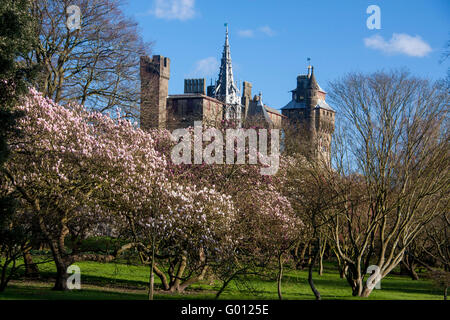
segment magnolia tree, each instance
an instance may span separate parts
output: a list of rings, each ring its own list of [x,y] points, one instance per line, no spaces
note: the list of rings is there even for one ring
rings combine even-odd
[[[283,268],[288,256],[287,254],[301,234],[303,229],[303,225],[302,221],[294,212],[288,199],[275,189],[274,185],[270,184],[265,188],[261,188],[241,193],[239,201],[241,211],[239,223],[236,227],[237,232],[242,234],[240,245],[237,249],[236,258],[239,266],[247,267],[252,266],[268,266],[270,271],[272,264],[276,272],[278,297],[282,300],[282,293],[281,282],[283,275]]]
[[[251,165],[246,160],[244,164],[208,164],[204,162],[200,164],[179,164],[169,163],[168,170],[171,180],[181,184],[194,183],[201,188],[211,188],[222,194],[226,194],[233,205],[234,213],[230,224],[226,226],[228,234],[233,241],[225,244],[233,244],[225,247],[220,254],[206,260],[211,272],[223,282],[217,294],[218,298],[231,280],[260,271],[264,267],[276,265],[278,284],[278,291],[281,299],[281,282],[285,253],[298,235],[301,224],[300,220],[294,215],[290,204],[284,196],[274,187],[278,182],[277,177],[261,175],[261,165]],[[169,134],[159,131],[158,148],[162,153],[170,154],[175,143],[169,139]],[[179,269],[184,263],[182,259],[173,259],[169,264],[168,273],[173,274],[174,270]],[[245,156],[247,160],[249,148],[245,147]],[[236,158],[238,145],[234,145],[235,158]],[[217,206],[222,204],[217,201],[212,205]],[[209,143],[203,143],[206,148]],[[223,130],[227,129],[226,125]]]
[[[159,157],[152,147],[152,140],[150,136],[134,128],[127,121],[115,120],[98,113],[89,113],[77,106],[65,108],[44,97],[32,88],[28,97],[20,108],[26,114],[17,124],[23,134],[21,138],[12,139],[11,146],[12,155],[5,167],[6,175],[22,197],[24,203],[36,215],[40,229],[51,249],[57,269],[57,278],[54,289],[66,289],[67,267],[78,258],[68,252],[64,243],[69,231],[69,226],[84,219],[90,219],[90,223],[85,224],[91,231],[107,223],[109,211],[104,206],[108,196],[114,196],[111,188],[116,180],[124,177],[133,172],[139,163],[143,163],[155,173],[158,166],[164,166],[163,158]]]
[[[181,261],[180,267],[170,280],[169,289],[181,290],[203,275],[206,269],[189,282],[181,283],[186,260],[195,253],[203,263],[207,255],[217,254],[232,241],[227,231],[233,218],[233,205],[229,197],[219,193],[212,188],[196,187],[187,182],[183,183],[172,181],[167,173],[168,163],[164,155],[155,149],[155,141],[152,134],[158,139],[158,135],[137,129],[128,121],[88,111],[78,106],[62,107],[33,90],[20,108],[26,115],[17,123],[24,136],[11,141],[12,154],[5,171],[10,182],[22,197],[24,206],[29,207],[36,216],[41,230],[52,252],[57,269],[56,289],[66,289],[67,267],[84,256],[67,251],[65,240],[69,234],[95,235],[99,234],[115,236],[125,233],[130,241],[120,252],[130,247],[137,247],[142,255],[148,253],[147,248],[153,248],[151,257],[175,257]],[[155,260],[150,258],[154,268],[158,272]],[[195,266],[201,269],[204,263]],[[163,279],[165,274],[158,273]],[[90,232],[83,232],[83,227]]]
[[[172,291],[182,291],[191,284],[204,278],[208,268],[217,274],[225,262],[233,261],[226,278],[226,282],[250,266],[262,265],[277,256],[279,274],[278,279],[281,284],[283,254],[290,246],[300,224],[293,215],[288,201],[274,187],[274,177],[261,176],[257,165],[174,165],[167,156],[174,144],[166,130],[144,132],[118,116],[111,116],[90,112],[76,105],[62,107],[31,88],[29,95],[20,108],[26,115],[17,123],[23,137],[11,139],[12,156],[5,166],[5,173],[12,188],[20,194],[23,207],[32,212],[53,255],[57,270],[55,289],[64,290],[67,285],[67,267],[75,261],[87,258],[79,252],[68,250],[65,242],[69,235],[91,236],[104,235],[125,237],[127,242],[116,254],[133,247],[138,252],[143,262],[151,265],[150,298],[153,294],[153,271],[160,278],[164,289]]]
[[[181,292],[191,284],[203,279],[208,269],[209,261],[217,259],[233,246],[234,240],[229,232],[234,216],[234,208],[230,197],[219,193],[211,188],[199,188],[192,186],[169,182],[159,186],[153,191],[153,195],[159,194],[157,201],[150,203],[147,197],[136,201],[136,206],[142,209],[123,212],[122,217],[127,221],[124,225],[123,234],[134,241],[129,245],[137,249],[143,262],[151,265],[150,270],[153,270],[160,279],[164,290]],[[153,288],[153,274],[152,272],[150,298],[152,298]],[[165,265],[168,269],[164,270]]]
[[[23,136],[11,140],[11,157],[5,166],[6,175],[23,200],[23,204],[33,211],[37,219],[40,229],[52,252],[57,269],[57,277],[54,289],[66,289],[67,267],[81,257],[68,252],[65,242],[71,228],[89,228],[91,236],[97,232],[114,234],[117,222],[113,205],[122,199],[132,199],[136,193],[133,182],[139,180],[140,195],[151,189],[153,184],[163,180],[165,161],[153,147],[153,141],[150,135],[136,129],[127,121],[116,119],[97,113],[90,113],[77,106],[65,108],[44,97],[32,88],[28,97],[20,108],[26,114],[17,124]],[[120,184],[127,189],[117,189]]]

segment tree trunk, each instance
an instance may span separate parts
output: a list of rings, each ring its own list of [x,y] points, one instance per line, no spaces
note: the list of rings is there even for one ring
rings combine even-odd
[[[323,275],[323,257],[325,253],[326,247],[326,239],[323,244],[320,245],[319,250],[319,269],[318,273],[320,276]]]
[[[419,280],[419,277],[415,270],[416,266],[417,266],[415,262],[413,261],[407,260],[405,260],[401,262],[400,267],[400,273],[402,274],[406,274],[410,276],[412,280]]]
[[[189,279],[188,279],[181,284],[180,284],[178,288],[178,292],[183,292],[187,287],[196,282],[203,280],[206,274],[208,267],[208,265],[204,265],[202,268],[202,270],[198,276],[195,276]]]
[[[444,300],[448,300],[447,299],[448,286],[446,286],[444,290]]]
[[[153,300],[154,292],[154,275],[153,268],[153,264],[152,262],[150,269],[151,270],[150,273],[149,290],[148,300]]]
[[[305,266],[305,258],[306,252],[309,246],[309,243],[304,243],[303,245],[302,243],[302,248],[300,254],[300,255],[297,260],[296,266],[296,270],[297,269],[303,270]]]
[[[348,266],[344,263],[340,269],[339,271],[340,275],[340,278],[344,279],[346,275],[348,268]]]
[[[359,295],[361,297],[369,297],[369,296],[375,287],[377,282],[380,281],[381,281],[381,275],[379,278],[371,279],[371,275],[363,285],[363,288]],[[370,283],[370,289],[368,286],[369,280],[373,283]],[[373,272],[372,275],[375,275],[376,272]]]
[[[56,277],[55,284],[52,290],[61,291],[68,290],[67,283],[68,276],[67,269],[71,263],[63,256],[57,243],[54,243],[57,241],[50,241],[50,245],[55,264],[57,271]]]
[[[180,289],[179,288],[181,282],[181,278],[183,274],[187,264],[187,257],[184,255],[182,255],[181,260],[179,264],[178,270],[174,281],[170,289],[170,292],[175,292],[175,291],[179,292]]]
[[[72,263],[72,258],[67,255],[66,252],[64,243],[65,237],[69,232],[69,230],[66,225],[66,218],[61,221],[62,226],[58,237],[53,237],[48,231],[44,220],[41,215],[38,220],[40,229],[45,236],[52,253],[55,264],[57,271],[56,277],[55,284],[52,290],[60,291],[64,291],[68,289],[67,285],[67,281],[68,277],[67,270],[68,266]],[[35,201],[34,204],[37,212],[40,212],[38,201]]]
[[[321,300],[320,292],[317,290],[313,281],[313,268],[315,264],[315,262],[319,253],[319,250],[316,249],[316,250],[310,264],[309,263],[308,282],[313,292],[316,299],[317,300]]]
[[[410,277],[411,275],[412,280],[419,280],[419,277],[415,270],[416,265],[413,263],[411,266],[410,273]]]
[[[352,289],[352,295],[355,296],[361,296],[362,291],[363,287],[362,278],[358,272],[357,273],[357,268],[353,265],[349,265],[347,270],[346,277],[347,281],[350,285]]]
[[[352,288],[352,295],[355,296],[361,296],[362,294],[363,289],[362,280],[360,279],[355,279],[354,282],[354,284]]]
[[[23,256],[25,267],[25,277],[32,278],[38,278],[39,276],[39,269],[37,265],[33,262],[32,256],[29,249],[28,249],[24,252]]]
[[[308,258],[307,265],[310,266],[312,262],[312,243],[308,243]]]
[[[334,249],[333,248],[333,253],[334,253],[337,259],[338,265],[339,274],[341,279],[344,279],[346,275],[348,267],[346,262],[343,260],[341,260],[341,259]]]
[[[373,290],[373,289],[374,288],[370,289],[366,286],[365,285],[360,295],[360,297],[369,297],[369,296]]]
[[[302,270],[304,267],[304,263],[306,252],[309,246],[309,244],[307,243],[305,243],[302,249],[300,257],[301,265]]]
[[[68,266],[64,263],[60,261],[55,261],[56,266],[57,270],[57,273],[54,287],[51,290],[62,291],[68,290],[67,283],[68,278],[67,269]]]
[[[4,292],[4,291],[6,287],[8,282],[7,279],[7,270],[10,263],[8,260],[6,260],[3,265],[2,268],[2,270],[0,278],[0,292]]]
[[[154,269],[155,261],[154,263],[155,255],[155,238],[153,235],[152,244],[152,257],[150,269],[150,274],[149,293],[148,298],[149,300],[153,300],[154,292]]]
[[[283,268],[282,253],[280,253],[278,257],[278,269],[277,286],[278,296],[281,301],[282,299],[281,283],[283,272]]]
[[[162,271],[158,268],[156,264],[155,264],[153,269],[156,274],[160,279],[163,286],[164,290],[169,290],[170,288],[170,286],[167,280],[167,278],[163,271]]]

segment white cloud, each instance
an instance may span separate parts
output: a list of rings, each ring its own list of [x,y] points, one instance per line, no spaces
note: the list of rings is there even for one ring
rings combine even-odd
[[[247,38],[251,38],[258,34],[260,34],[271,37],[275,35],[276,34],[275,31],[268,26],[266,25],[267,26],[263,26],[256,29],[248,29],[240,30],[238,31],[238,35],[241,37]]]
[[[239,29],[238,34],[240,37],[249,38],[250,38],[254,36],[254,31],[250,29],[246,29],[248,30],[240,30]]]
[[[260,27],[259,30],[260,31],[270,37],[274,36],[275,34],[275,32],[268,26],[262,26],[264,27]]]
[[[154,5],[154,9],[148,12],[158,18],[170,20],[179,20],[184,21],[193,18],[196,14],[194,6],[195,6],[195,0],[155,0]]]
[[[205,77],[213,75],[217,73],[218,73],[219,68],[219,64],[218,60],[214,57],[207,57],[196,62],[194,71],[191,74],[191,76],[195,77]]]
[[[394,33],[389,41],[385,41],[384,38],[379,35],[375,35],[371,37],[364,39],[364,43],[366,47],[382,51],[388,54],[404,54],[409,56],[418,57],[423,57],[432,51],[430,45],[424,41],[421,37],[417,35],[414,37],[407,34],[399,33]]]

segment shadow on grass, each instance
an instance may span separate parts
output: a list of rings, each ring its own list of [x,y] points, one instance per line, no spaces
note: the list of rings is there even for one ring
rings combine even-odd
[[[148,286],[148,282],[138,280],[124,279],[110,278],[106,276],[99,276],[84,274],[82,277],[82,281],[85,283],[94,285],[110,287],[119,287],[130,289],[144,289]],[[42,280],[50,283],[55,281],[55,273],[51,272],[40,272],[40,280]],[[160,284],[155,283],[155,287],[158,289]]]
[[[146,299],[148,295],[144,294],[119,292],[110,292],[92,289],[87,289],[68,291],[63,292],[51,290],[51,287],[35,286],[25,286],[9,285],[4,293],[0,293],[0,300],[75,300],[127,300]]]

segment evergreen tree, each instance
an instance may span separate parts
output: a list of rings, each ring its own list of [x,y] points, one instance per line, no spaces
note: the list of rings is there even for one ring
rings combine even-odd
[[[26,56],[36,42],[33,21],[30,10],[31,0],[0,0],[0,104],[0,169],[6,160],[8,153],[7,138],[13,129],[15,121],[20,114],[13,109],[18,103],[22,95],[26,93],[28,84],[34,76],[36,68],[26,67],[23,61]]]
[[[31,0],[0,0],[0,187],[0,270],[9,270],[9,273],[1,272],[0,291],[4,290],[8,281],[11,277],[15,270],[9,269],[8,265],[22,254],[23,242],[26,238],[26,234],[21,226],[14,223],[15,217],[16,200],[13,193],[6,187],[7,178],[5,176],[4,165],[9,154],[8,139],[12,134],[20,134],[15,128],[15,123],[21,115],[15,108],[20,102],[21,97],[28,92],[28,86],[36,72],[36,67],[26,67],[24,60],[35,44],[35,30],[31,12]]]

